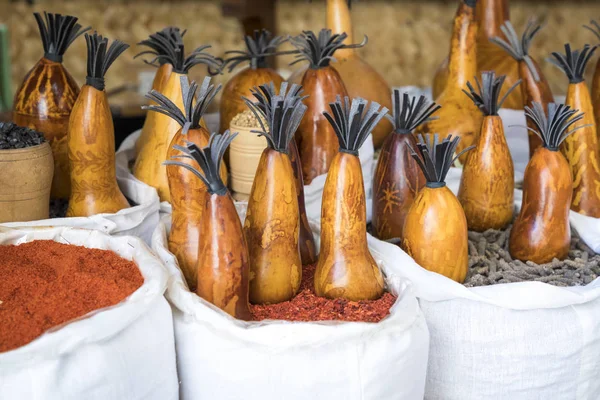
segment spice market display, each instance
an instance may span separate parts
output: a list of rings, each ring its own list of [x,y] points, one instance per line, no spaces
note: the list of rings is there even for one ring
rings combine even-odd
[[[406,15],[394,13],[400,4],[344,0],[305,3],[268,0],[225,2],[215,7],[174,3],[146,6],[128,0],[105,9],[106,22],[98,23],[93,3],[51,7],[78,13],[80,17],[40,10],[37,4],[10,4],[7,42],[0,21],[0,94],[15,74],[12,108],[0,112],[0,399],[292,399],[316,398],[361,400],[600,399],[600,183],[600,59],[596,62],[600,25],[595,18],[560,17],[574,29],[552,30],[558,5],[537,16],[521,1],[505,0],[454,0],[448,4],[406,4]],[[394,77],[397,70],[424,72],[420,82]],[[437,32],[431,18],[444,20],[443,36]],[[29,35],[37,54],[28,59]],[[6,42],[15,59],[3,56]],[[422,61],[435,54],[435,65]]]

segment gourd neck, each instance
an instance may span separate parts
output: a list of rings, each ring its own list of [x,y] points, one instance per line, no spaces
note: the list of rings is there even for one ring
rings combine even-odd
[[[327,28],[331,30],[333,34],[347,33],[347,37],[345,43],[351,44],[354,43],[353,32],[350,11],[346,0],[327,0],[326,16],[327,20]],[[335,57],[344,58],[348,58],[355,55],[354,49],[339,49],[334,54]]]
[[[478,29],[475,19],[475,10],[461,1],[454,22],[449,61],[449,73],[448,82],[461,88],[465,87],[467,82],[476,76],[477,68],[477,62],[476,41]]]
[[[489,40],[489,39],[497,36],[505,38],[500,28],[504,22],[510,19],[509,12],[508,0],[479,0],[476,8],[476,12],[479,29],[479,39]]]

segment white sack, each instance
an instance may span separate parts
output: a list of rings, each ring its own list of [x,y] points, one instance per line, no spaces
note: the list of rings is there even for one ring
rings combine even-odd
[[[45,229],[38,228],[9,229],[0,227],[0,244],[19,244],[37,240],[54,240],[61,243],[111,250],[123,257],[136,262],[145,280],[141,287],[120,304],[88,314],[85,318],[66,324],[17,349],[0,354],[0,399],[37,400],[139,400],[143,399],[174,400],[178,398],[178,392],[171,310],[163,295],[167,284],[168,274],[161,263],[141,240],[131,237],[114,238],[99,232],[66,227]]]
[[[180,395],[183,400],[205,399],[210,400],[300,400],[321,398],[331,400],[354,400],[409,399],[419,400],[423,398],[428,349],[428,331],[418,305],[409,288],[394,276],[388,276],[387,282],[393,291],[400,291],[402,295],[393,307],[390,316],[378,324],[360,323],[306,323],[275,321],[249,323],[236,320],[187,290],[176,260],[166,248],[166,228],[161,222],[153,237],[153,249],[166,264],[171,276],[167,296],[173,308],[178,370],[181,382]],[[384,271],[390,271],[384,263]]]
[[[398,247],[369,236],[369,243],[374,255],[390,266],[394,273],[410,281],[419,300],[431,334],[431,342],[425,399],[464,400],[484,400],[576,399],[597,400],[600,393],[600,278],[585,287],[558,287],[538,282],[516,283],[470,288],[422,268],[410,257]],[[521,179],[528,160],[528,141],[524,129],[513,125],[525,125],[525,118],[521,111],[501,110],[505,131],[514,161],[516,180]],[[587,217],[571,212],[570,220],[585,242],[596,251],[600,251],[600,220]],[[448,187],[456,193],[459,187],[461,170],[452,168],[447,179]],[[515,190],[515,205],[520,206],[522,195],[521,190]]]
[[[309,219],[320,219],[321,215],[321,207],[322,193],[326,178],[326,174],[317,177],[308,185],[304,186],[306,211]],[[371,209],[370,202],[372,183],[371,175],[372,176],[374,149],[371,134],[359,150],[359,157],[361,161],[366,196],[368,200],[367,209],[369,214]],[[129,135],[122,143],[119,148],[117,154],[117,164],[126,169],[129,163],[135,159],[134,146],[142,131],[138,130]],[[206,120],[211,127],[218,126],[218,115],[210,114]],[[161,202],[160,207],[161,213],[171,213],[171,207],[168,202]]]
[[[150,243],[152,233],[159,221],[159,199],[155,189],[139,181],[130,173],[128,169],[121,166],[122,162],[117,161],[117,182],[123,194],[138,205],[118,211],[113,214],[99,214],[88,217],[58,218],[40,220],[28,222],[19,222],[0,224],[0,226],[15,227],[67,226],[101,231],[108,234],[119,236],[136,236],[142,238],[146,243]]]

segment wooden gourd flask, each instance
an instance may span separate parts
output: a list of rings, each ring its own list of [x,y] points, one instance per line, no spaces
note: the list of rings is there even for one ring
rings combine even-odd
[[[547,113],[547,105],[555,100],[554,99],[549,84],[537,62],[529,55],[529,50],[533,39],[542,27],[532,19],[528,23],[520,39],[511,23],[507,21],[500,27],[506,39],[499,37],[495,37],[490,40],[509,54],[518,62],[518,69],[521,80],[521,94],[523,104],[530,106],[534,102],[541,103]],[[527,117],[527,126],[532,130],[528,130],[529,148],[529,157],[533,155],[536,149],[542,145],[540,138],[534,133],[535,129],[535,124]]]
[[[68,199],[70,192],[70,176],[67,146],[67,135],[69,119],[72,109],[79,94],[79,86],[62,63],[64,53],[75,40],[90,28],[83,28],[77,22],[78,18],[71,16],[44,12],[44,18],[38,13],[33,13],[39,28],[45,55],[38,62],[26,75],[15,95],[12,118],[17,125],[28,127],[43,133],[52,148],[54,160],[54,174],[51,193],[51,197]]]
[[[308,98],[305,102],[308,108],[296,135],[296,139],[300,155],[304,180],[304,184],[308,185],[319,175],[326,174],[333,159],[337,153],[339,145],[334,131],[327,121],[323,114],[327,109],[329,103],[335,101],[337,95],[346,96],[347,92],[339,73],[330,64],[333,54],[336,50],[363,46],[366,42],[356,45],[344,45],[347,34],[332,34],[330,30],[323,29],[316,35],[311,31],[306,31],[290,40],[297,50],[296,60],[289,65],[305,61],[309,61],[309,67],[302,77],[301,84]]]
[[[592,99],[593,103],[595,120],[597,124],[600,123],[600,58],[596,64],[595,70],[593,76],[591,91]],[[598,41],[600,41],[600,23],[594,20],[590,21],[590,26],[583,26],[594,34]],[[598,136],[600,141],[600,130],[597,125],[596,127]]]
[[[469,230],[483,232],[489,229],[503,229],[512,221],[514,208],[514,167],[510,151],[505,137],[502,120],[498,113],[504,102],[513,90],[519,85],[520,81],[516,82],[508,91],[504,91],[504,96],[499,99],[506,76],[496,77],[495,72],[483,72],[481,82],[476,78],[477,90],[468,82],[469,91],[464,91],[482,112],[484,116],[482,127],[474,150],[469,152],[462,172],[458,197],[465,214]]]
[[[118,186],[116,177],[114,129],[111,112],[105,90],[105,74],[116,58],[130,46],[116,39],[108,47],[108,39],[96,33],[90,35],[86,33],[87,53],[87,72],[86,83],[82,88],[70,116],[67,145],[71,177],[71,192],[66,216],[71,217],[81,217],[104,213],[115,213],[130,206]]]
[[[366,61],[361,57],[355,49],[339,49],[334,54],[334,59],[331,65],[340,75],[350,98],[362,98],[374,101],[388,108],[392,108],[391,99],[391,88],[382,76]],[[336,34],[346,33],[348,43],[353,43],[353,29],[350,12],[351,10],[352,0],[326,0],[326,27]],[[375,149],[380,148],[388,134],[392,131],[392,125],[384,118],[373,130],[372,135]],[[303,67],[295,71],[287,81],[300,84],[307,67]]]
[[[477,66],[477,49],[476,44],[478,28],[475,18],[475,0],[461,0],[455,17],[450,49],[448,78],[444,89],[434,100],[442,107],[438,114],[438,119],[423,124],[417,131],[421,133],[437,133],[444,137],[449,135],[461,137],[457,150],[464,155],[459,159],[461,164],[466,163],[466,154],[462,150],[474,144],[480,131],[483,117],[481,113],[463,92],[469,80],[476,76]]]
[[[339,141],[339,150],[331,164],[323,190],[321,218],[321,237],[319,258],[315,274],[315,293],[319,296],[330,298],[343,298],[353,301],[378,299],[383,293],[384,289],[383,275],[368,249],[367,238],[366,201],[361,164],[358,155],[358,150],[378,123],[389,110],[372,101],[368,108],[367,101],[362,99],[353,99],[351,105],[348,96],[343,100],[338,96],[335,102],[330,103],[331,111],[323,113],[333,128]]]
[[[202,231],[204,204],[207,193],[206,185],[196,175],[192,170],[180,168],[176,165],[166,165],[172,208],[172,220],[168,243],[169,249],[176,257],[190,289],[194,291],[198,279],[197,270],[199,252],[199,238]],[[166,157],[170,160],[179,154],[179,149],[185,147],[187,143],[193,143],[200,147],[205,147],[209,143],[210,134],[200,123],[202,117],[221,88],[221,85],[215,86],[210,84],[211,78],[206,76],[199,90],[197,84],[192,81],[190,85],[186,76],[180,76],[181,92],[183,111],[172,101],[157,91],[152,91],[146,96],[156,104],[143,107],[149,111],[163,114],[173,119],[179,124],[180,128],[174,136],[170,144]],[[220,167],[222,181],[227,183],[227,171],[224,163]],[[185,156],[180,162],[195,167],[195,161]]]
[[[374,235],[382,240],[401,239],[405,216],[419,190],[425,185],[425,178],[417,163],[412,157],[408,146],[416,147],[416,139],[413,132],[419,125],[429,120],[432,115],[441,107],[433,102],[427,100],[425,96],[411,97],[406,93],[401,94],[398,89],[394,89],[393,96],[393,115],[387,117],[395,128],[386,138],[382,147],[375,171],[373,182],[372,222]]]
[[[571,128],[575,123],[584,120],[584,115],[566,105],[549,103],[547,116],[541,103],[534,102],[531,108],[526,106],[525,111],[536,127],[535,133],[540,136],[543,145],[535,151],[526,167],[523,184],[523,197],[520,211],[513,224],[509,239],[509,250],[512,257],[524,261],[531,261],[538,264],[550,262],[555,258],[560,260],[566,258],[570,249],[571,233],[569,218],[569,210],[573,193],[573,179],[568,161],[559,150],[562,142],[577,130],[583,129],[585,125]]]
[[[150,35],[149,38],[138,43],[138,45],[150,48],[135,55],[134,59],[144,55],[153,55],[156,57],[160,55],[164,56],[154,62],[144,61],[147,65],[155,66],[158,62],[158,67],[154,76],[151,90],[161,92],[163,86],[164,86],[173,70],[173,66],[170,62],[168,55],[168,50],[172,47],[166,44],[169,40],[176,41],[178,37],[183,38],[186,31],[180,32],[180,29],[176,27],[167,27],[160,31]],[[135,144],[135,153],[136,157],[148,141],[155,123],[154,118],[147,116],[145,120],[139,137]]]
[[[206,147],[201,148],[195,143],[187,142],[185,146],[173,145],[179,154],[174,155],[165,163],[170,167],[180,167],[194,174],[197,179],[205,185],[206,195],[201,196],[201,201],[203,220],[197,246],[198,250],[196,294],[236,318],[250,321],[251,315],[249,308],[249,278],[250,270],[248,250],[241,223],[232,198],[222,178],[223,173],[219,170],[224,164],[222,160],[225,151],[235,136],[227,131],[222,135],[212,134]],[[193,163],[186,162],[191,159]]]
[[[478,24],[477,47],[477,74],[487,71],[493,71],[499,76],[506,75],[506,86],[501,94],[502,98],[508,89],[519,79],[519,67],[516,60],[493,44],[492,38],[498,37],[505,39],[504,32],[500,27],[505,23],[510,21],[508,0],[478,0],[476,6],[476,19]],[[445,86],[448,74],[448,58],[446,58],[436,72],[434,79],[432,91],[435,99],[442,92]],[[521,96],[514,92],[505,100],[505,108],[522,109],[524,105]]]
[[[244,100],[261,125],[261,129],[253,132],[264,136],[267,140],[268,146],[263,152],[257,168],[249,199],[244,229],[249,251],[251,269],[250,286],[250,301],[254,304],[271,304],[290,300],[299,290],[302,274],[302,264],[299,246],[300,215],[293,167],[289,154],[290,143],[307,108],[303,103],[301,87],[292,84],[288,91],[288,84],[283,82],[277,95],[274,83],[262,85],[252,90],[253,101],[248,98]]]
[[[284,80],[277,71],[270,66],[268,60],[268,56],[276,56],[287,52],[277,52],[278,47],[288,40],[281,36],[273,36],[268,30],[254,30],[253,36],[244,36],[245,50],[232,50],[225,53],[228,57],[224,64],[231,74],[241,63],[248,62],[248,67],[241,70],[231,77],[225,86],[221,97],[220,108],[220,132],[230,129],[231,120],[237,115],[246,110],[246,105],[242,98],[251,96],[251,89],[258,86],[272,82],[278,87]]]
[[[161,113],[148,113],[148,120],[149,132],[146,143],[140,149],[133,168],[133,174],[141,181],[157,189],[161,201],[171,201],[166,168],[163,163],[175,134],[180,128],[178,122],[172,118]],[[173,68],[171,73],[161,89],[161,94],[183,109],[181,93],[181,77],[188,78],[188,73],[191,68],[199,64],[208,65],[208,73],[212,75],[220,73],[222,66],[222,61],[205,52],[212,46],[206,45],[194,49],[186,58],[182,35],[177,31],[173,30],[169,38],[160,42],[163,47],[160,54],[156,53],[155,58],[150,62],[156,64],[162,62],[171,64]]]
[[[419,192],[406,216],[403,231],[402,247],[419,265],[430,271],[438,273],[460,283],[464,282],[468,271],[468,230],[466,218],[462,206],[456,197],[446,185],[445,179],[450,167],[460,155],[472,149],[474,146],[467,147],[453,157],[461,137],[448,136],[439,143],[437,134],[434,135],[419,136],[416,148],[411,148],[411,154],[421,168],[427,181],[426,186]]]
[[[550,61],[564,71],[569,80],[569,84],[565,104],[583,113],[583,122],[586,127],[567,137],[561,145],[561,151],[568,161],[570,166],[573,179],[573,194],[571,206],[571,210],[590,217],[600,218],[600,150],[598,141],[597,130],[590,93],[584,79],[585,68],[596,49],[587,45],[580,51],[572,51],[570,45],[565,44],[565,55],[556,52],[552,53],[553,57]]]

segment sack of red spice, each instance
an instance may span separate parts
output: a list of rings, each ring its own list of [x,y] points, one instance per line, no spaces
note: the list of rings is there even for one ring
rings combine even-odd
[[[163,265],[140,239],[132,237],[115,238],[100,232],[66,227],[9,229],[0,227],[0,245],[24,245],[2,248],[0,252],[6,256],[0,268],[5,277],[0,281],[0,348],[8,351],[0,350],[0,399],[88,400],[177,399],[178,392],[171,310],[163,295],[169,277]],[[93,309],[86,314],[53,327],[44,333],[38,328],[49,321],[59,321],[84,309]],[[130,293],[125,299],[111,306],[105,307],[119,295]],[[42,252],[29,254],[21,249]],[[9,285],[19,285],[8,293]],[[91,249],[111,250],[113,254]],[[9,272],[18,265],[21,270]],[[22,276],[28,281],[18,282]],[[94,309],[99,304],[104,308]],[[13,259],[20,256],[23,261]]]
[[[339,400],[423,399],[429,342],[429,333],[416,300],[405,282],[390,274],[386,278],[389,291],[399,296],[387,317],[378,323],[329,321],[325,322],[296,322],[267,320],[258,322],[246,322],[235,319],[189,291],[175,258],[167,249],[168,216],[166,216],[153,235],[153,249],[166,265],[171,277],[166,296],[172,305],[180,385],[181,400],[213,399],[228,400],[240,399],[253,400],[300,400],[316,398]],[[239,203],[238,212],[243,219],[245,211]],[[320,231],[313,225],[316,241]],[[387,266],[383,265],[384,272],[389,272]]]
[[[55,218],[26,222],[17,222],[0,224],[0,226],[13,227],[26,227],[61,226],[97,230],[111,235],[122,236],[134,236],[139,237],[149,244],[154,230],[158,223],[160,202],[155,189],[136,179],[127,169],[118,166],[116,171],[118,184],[121,191],[130,202],[131,207],[123,209],[113,214],[100,214],[86,217]]]

